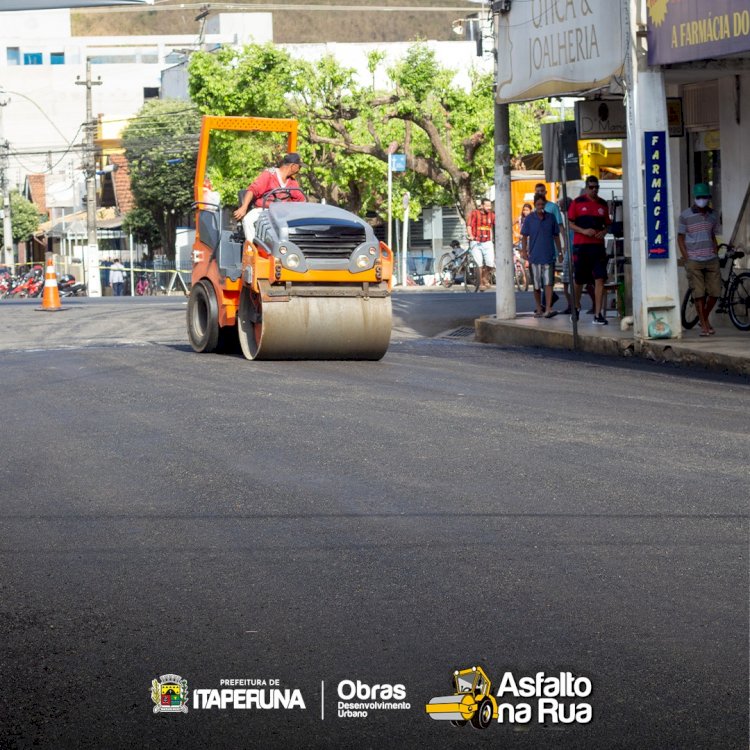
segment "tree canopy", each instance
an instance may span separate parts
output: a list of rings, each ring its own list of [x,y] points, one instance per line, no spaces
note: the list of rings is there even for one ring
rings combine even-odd
[[[200,111],[206,114],[297,118],[300,124],[300,151],[308,166],[301,175],[304,186],[314,197],[360,212],[385,213],[388,152],[406,154],[407,171],[394,179],[394,206],[400,206],[402,193],[409,190],[413,216],[425,205],[457,205],[464,215],[474,206],[474,198],[485,193],[494,181],[492,75],[472,71],[469,91],[454,83],[455,73],[439,64],[433,51],[424,43],[412,44],[404,58],[386,70],[388,87],[383,91],[357,81],[354,70],[344,67],[329,55],[314,63],[295,59],[286,51],[271,45],[250,45],[241,50],[226,48],[214,53],[197,53],[191,58],[189,82],[190,95]],[[382,52],[370,55],[369,66],[373,79],[384,63]],[[237,186],[220,186],[226,199]],[[244,183],[255,174],[243,174]]]
[[[29,239],[38,228],[40,221],[40,216],[35,205],[22,196],[18,191],[11,191],[10,196],[11,230],[13,241],[17,243]]]
[[[173,257],[177,222],[189,210],[193,200],[193,186],[200,119],[195,107],[181,101],[153,100],[145,103],[137,115],[123,131],[123,141],[131,172],[131,187],[138,210],[131,211],[126,220],[128,229],[142,241],[159,242],[156,246],[164,248],[168,256]]]

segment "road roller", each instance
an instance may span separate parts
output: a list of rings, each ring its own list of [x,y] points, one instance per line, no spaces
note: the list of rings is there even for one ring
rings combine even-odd
[[[211,135],[224,131],[274,133],[286,135],[286,153],[296,150],[297,121],[284,119],[203,116],[194,186],[196,215],[191,286],[187,312],[187,329],[191,347],[198,352],[215,352],[226,348],[238,338],[243,355],[250,360],[327,359],[381,360],[389,347],[392,323],[391,298],[393,255],[387,244],[378,241],[371,226],[358,216],[335,206],[291,199],[289,189],[277,189],[264,196],[266,207],[255,222],[255,238],[247,240],[240,224],[234,222],[206,177]]]

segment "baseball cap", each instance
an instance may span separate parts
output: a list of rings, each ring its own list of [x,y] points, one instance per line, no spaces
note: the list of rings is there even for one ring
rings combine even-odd
[[[296,164],[302,166],[303,163],[299,154],[295,152],[292,152],[285,155],[282,160],[282,164]]]
[[[693,189],[693,193],[694,197],[699,198],[711,198],[711,191],[709,185],[706,183],[697,183]]]

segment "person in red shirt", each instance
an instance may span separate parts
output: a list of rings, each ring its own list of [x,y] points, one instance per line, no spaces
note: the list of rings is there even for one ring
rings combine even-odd
[[[575,310],[571,313],[578,316],[583,286],[594,280],[594,324],[606,325],[607,321],[603,307],[604,293],[604,283],[607,277],[607,259],[604,238],[611,221],[609,216],[607,203],[598,197],[599,183],[595,176],[589,176],[586,180],[586,192],[572,201],[568,211],[569,227],[574,233],[573,240],[573,254],[575,293]]]
[[[285,155],[278,167],[271,168],[263,171],[247,188],[242,205],[233,213],[234,219],[242,220],[246,240],[253,241],[255,234],[255,223],[262,210],[267,209],[267,204],[276,200],[288,200],[298,202],[302,202],[306,200],[295,177],[299,172],[303,164],[298,153],[293,152]],[[286,189],[290,191],[288,197],[277,195],[271,197],[267,200],[263,200],[263,196],[274,189]],[[254,207],[249,209],[254,200]]]
[[[480,273],[480,282],[479,291],[485,291],[491,284],[491,280],[495,265],[494,237],[495,214],[492,210],[492,203],[487,197],[481,201],[480,208],[472,211],[467,224],[467,234],[470,241],[470,248]]]

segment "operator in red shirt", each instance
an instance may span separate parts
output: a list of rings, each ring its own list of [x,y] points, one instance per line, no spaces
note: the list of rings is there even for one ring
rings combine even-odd
[[[302,202],[306,200],[295,177],[299,172],[303,164],[298,153],[294,152],[285,155],[278,167],[271,168],[263,171],[248,187],[241,206],[233,214],[234,218],[242,221],[246,240],[253,241],[255,234],[255,223],[258,217],[268,204],[276,200]],[[267,200],[263,200],[263,196],[274,189],[284,189],[289,190],[289,196],[272,196]],[[254,200],[254,207],[249,209]]]
[[[604,294],[604,283],[607,277],[607,258],[604,240],[605,235],[611,223],[606,202],[598,196],[599,182],[596,176],[589,176],[586,180],[586,192],[572,201],[568,210],[569,228],[574,232],[573,241],[573,254],[575,293],[575,308],[571,313],[578,316],[583,287],[593,279],[595,301],[593,324],[606,325],[607,321],[603,306]]]

